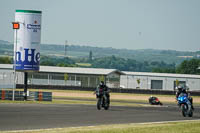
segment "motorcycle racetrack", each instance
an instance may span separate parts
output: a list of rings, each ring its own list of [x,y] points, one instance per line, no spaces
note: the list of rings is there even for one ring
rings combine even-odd
[[[109,110],[97,110],[96,105],[86,105],[54,104],[12,104],[0,103],[0,131],[21,130],[30,130],[39,129],[56,128],[73,127],[102,125],[113,124],[138,123],[153,122],[173,121],[182,120],[193,120],[200,119],[200,107],[195,107],[194,116],[192,117],[183,117],[179,108],[175,105],[169,106],[151,106],[137,107],[115,106],[111,106]]]

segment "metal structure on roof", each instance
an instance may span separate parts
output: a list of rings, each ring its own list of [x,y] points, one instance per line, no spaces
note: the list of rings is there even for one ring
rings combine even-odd
[[[122,75],[126,74],[120,71],[121,70],[114,69],[110,69],[94,68],[86,68],[70,67],[65,67],[49,66],[40,66],[40,70],[39,72],[56,73],[64,73],[79,74],[83,74],[90,75],[88,74],[92,75],[90,74],[97,75],[108,75],[112,73],[117,73],[121,75]],[[0,69],[13,69],[13,65],[11,64],[0,64]]]
[[[136,72],[122,71],[115,69],[111,69],[93,68],[87,68],[69,67],[65,67],[47,66],[41,66],[40,71],[41,72],[46,72],[61,73],[65,73],[82,74],[88,74],[103,75],[107,75],[115,72],[120,74],[121,75],[134,75],[147,76],[164,77],[172,77],[189,78],[200,78],[200,75],[182,74],[177,74],[165,73],[161,73],[143,72]],[[13,65],[11,64],[0,64],[0,69],[13,69]],[[199,68],[200,70],[200,67]]]
[[[47,72],[62,73],[67,73],[80,74],[84,74],[88,75],[88,74],[92,75],[90,74],[97,75],[107,75],[112,73],[116,73],[115,72],[121,75],[125,74],[124,73],[116,69],[108,69],[92,68],[85,68],[69,67],[62,67],[46,66],[41,66],[40,71],[41,72]]]
[[[133,72],[121,71],[127,75],[131,75],[135,76],[133,75],[142,76],[146,76],[161,77],[167,77],[182,78],[199,78],[200,80],[200,75],[196,75],[186,74],[178,74],[164,73],[158,73],[144,72]]]
[[[13,64],[0,64],[0,69],[13,69]]]

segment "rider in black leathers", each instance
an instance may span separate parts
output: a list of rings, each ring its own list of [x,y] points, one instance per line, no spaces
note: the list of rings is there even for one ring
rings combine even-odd
[[[110,92],[109,88],[105,85],[103,81],[101,81],[99,85],[98,84],[96,92],[100,90],[101,88],[104,93],[105,91],[105,94],[107,98],[109,103],[110,103],[110,96],[109,92]]]
[[[179,96],[182,92],[183,93],[187,94],[188,98],[188,99],[190,102],[192,106],[191,106],[194,111],[193,102],[192,96],[191,98],[189,93],[187,93],[186,88],[187,87],[179,86],[176,88],[178,89],[176,93],[176,98],[177,100]]]

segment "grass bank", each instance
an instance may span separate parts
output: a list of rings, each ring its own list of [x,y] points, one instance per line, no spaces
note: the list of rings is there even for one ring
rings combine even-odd
[[[59,99],[70,98],[71,100],[73,99],[77,101],[78,98],[81,101],[95,100],[96,98],[92,91],[86,91],[68,90],[52,90],[42,89],[39,91],[52,92],[53,94],[53,98],[54,100],[58,98]],[[115,102],[118,101],[130,103],[131,102],[135,102],[148,103],[148,98],[153,94],[143,94],[125,93],[115,93],[111,92],[110,94],[111,98],[111,101]],[[175,96],[173,95],[158,95],[154,94],[153,96],[154,96],[158,97],[163,104],[176,104]],[[200,106],[200,97],[198,96],[193,96],[193,102],[195,106]],[[29,89],[29,91],[38,91],[38,89]]]
[[[189,121],[185,122],[173,122],[159,123],[155,123],[137,124],[124,124],[106,125],[96,126],[78,127],[65,128],[51,129],[32,130],[30,131],[16,131],[19,133],[199,133],[200,131],[200,121]],[[10,133],[8,132],[1,132],[4,133]]]
[[[81,105],[96,105],[96,101],[81,100],[77,100],[75,99],[73,100],[53,100],[52,102],[46,101],[18,101],[4,100],[0,100],[0,104],[4,104],[2,103],[9,104],[69,104],[76,105],[74,104]],[[135,107],[138,106],[136,107],[149,106],[144,104],[129,103],[115,102],[111,102],[111,106],[133,106]]]

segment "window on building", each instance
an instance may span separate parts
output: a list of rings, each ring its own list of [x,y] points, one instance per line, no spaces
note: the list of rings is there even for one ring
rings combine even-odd
[[[50,75],[52,80],[63,80],[64,79],[64,75],[62,74],[52,74]]]
[[[178,84],[181,86],[186,86],[186,81],[178,81]],[[176,84],[177,81],[175,79],[174,84],[174,89],[175,91],[177,84],[176,86],[177,82]]]
[[[151,89],[163,89],[163,80],[151,80]]]
[[[115,88],[119,88],[120,84],[120,75],[115,73],[111,73],[113,74],[109,74],[106,78],[106,82],[108,86],[108,87]]]
[[[44,73],[34,73],[33,75],[34,79],[48,79],[48,74]],[[32,75],[28,74],[28,77],[32,78]]]

